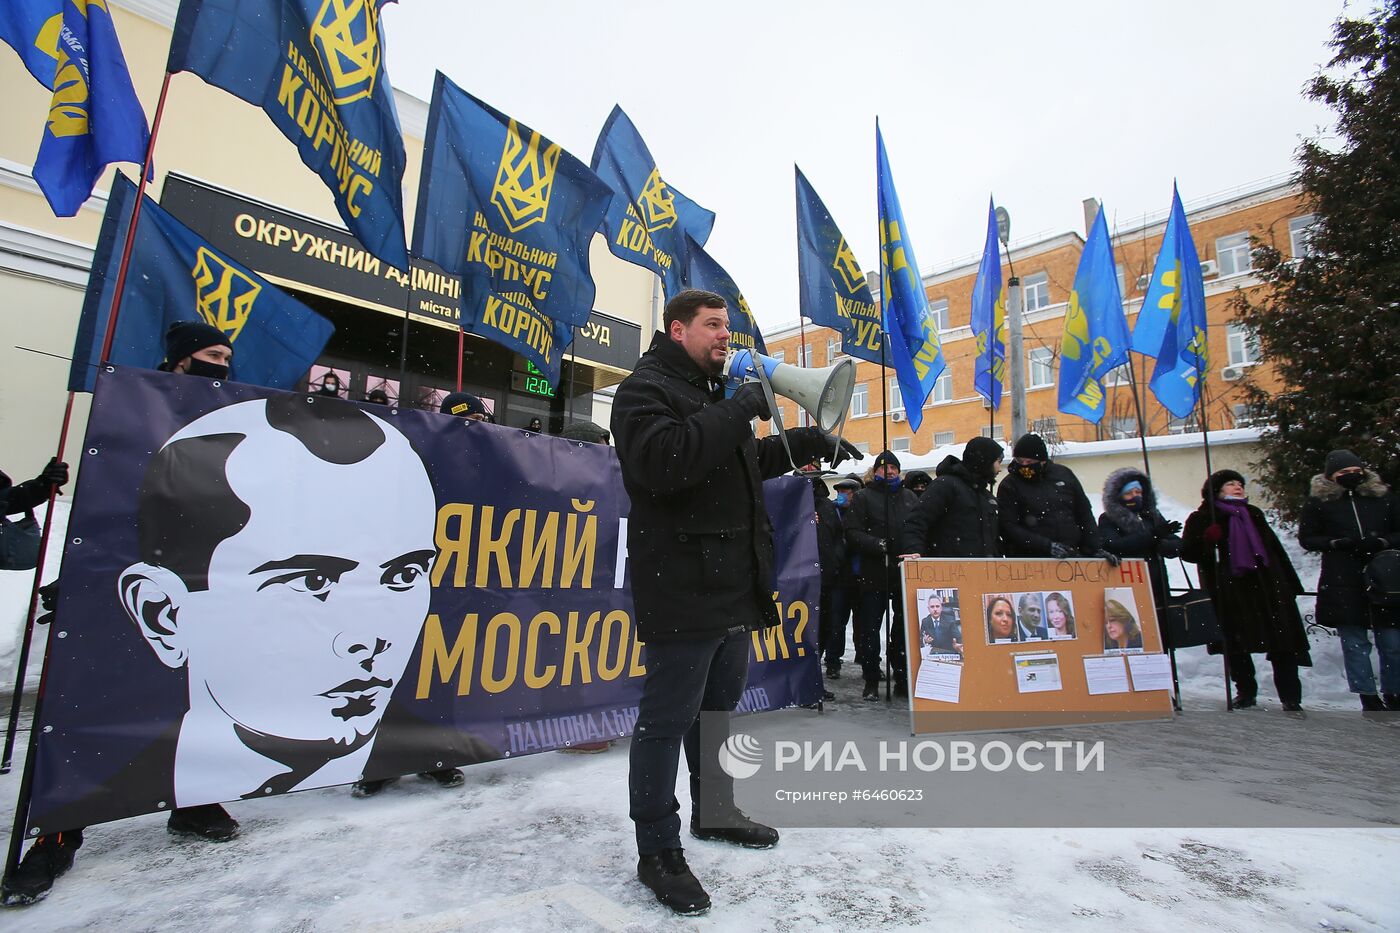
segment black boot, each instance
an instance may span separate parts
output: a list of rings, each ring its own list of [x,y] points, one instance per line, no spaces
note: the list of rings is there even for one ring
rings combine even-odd
[[[419,777],[435,781],[438,785],[444,788],[451,788],[460,786],[466,782],[463,772],[456,768],[445,768],[433,771],[419,772]]]
[[[235,838],[239,833],[239,825],[218,803],[199,806],[179,808],[172,812],[167,823],[167,829],[170,834],[180,836],[192,836],[213,842],[223,842]]]
[[[396,782],[398,777],[373,780],[361,779],[352,786],[351,793],[352,797],[361,798],[371,797],[379,793],[390,784]]]
[[[879,684],[879,680],[866,680],[862,695],[862,699],[876,701],[880,700]]]
[[[660,854],[639,856],[637,872],[638,879],[654,893],[658,902],[680,915],[693,916],[707,912],[711,905],[710,898],[689,868],[681,848],[666,849]]]
[[[1400,694],[1395,694],[1387,693],[1382,696],[1387,710],[1393,712],[1400,712]]]
[[[1374,694],[1359,694],[1363,717],[1377,721],[1384,721],[1388,719],[1387,712],[1387,704],[1378,696]]]
[[[76,852],[82,845],[82,829],[41,836],[33,844],[10,878],[5,879],[0,901],[5,906],[27,906],[47,896],[55,880],[71,868]]]
[[[775,829],[753,821],[735,807],[724,814],[708,818],[704,827],[696,814],[692,814],[690,832],[695,838],[708,841],[722,841],[754,849],[764,849],[774,847],[779,842],[779,834]]]
[[[1247,694],[1243,692],[1238,692],[1233,699],[1233,707],[1236,709],[1242,709],[1255,708],[1257,705],[1256,695],[1252,693]]]

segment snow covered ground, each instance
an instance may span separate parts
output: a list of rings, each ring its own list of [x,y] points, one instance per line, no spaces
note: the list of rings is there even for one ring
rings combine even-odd
[[[715,901],[705,918],[674,919],[634,880],[635,858],[626,802],[626,742],[608,752],[590,756],[550,753],[469,768],[465,787],[447,791],[415,778],[404,779],[375,798],[357,801],[342,787],[228,805],[245,830],[240,838],[222,845],[174,840],[165,833],[163,816],[152,815],[91,828],[75,867],[40,905],[0,913],[0,929],[13,930],[371,931],[680,929],[754,931],[909,929],[1143,931],[1400,931],[1400,829],[790,829],[776,850],[755,852],[690,840],[688,858]],[[1280,715],[1265,664],[1260,664],[1262,710],[1223,715],[1192,715],[1224,708],[1219,661],[1194,648],[1179,655],[1187,714],[1168,724],[1118,725],[1104,729],[1153,729],[1129,765],[1239,786],[1241,800],[1281,802],[1330,814],[1372,818],[1394,808],[1400,727],[1315,715],[1302,722]],[[908,722],[906,711],[858,700],[859,682],[849,677],[832,684],[839,697],[822,712],[782,711],[798,734],[818,736],[834,722],[892,729]],[[1305,704],[1311,709],[1351,709],[1334,637],[1314,636],[1314,668],[1304,675]],[[1259,786],[1247,750],[1251,747],[1298,749],[1307,778],[1288,786]],[[0,574],[0,619],[17,627],[28,595],[28,575]],[[0,820],[11,825],[20,769],[0,778]],[[5,678],[12,676],[17,633],[0,638]],[[1294,553],[1308,586],[1316,579],[1316,560]],[[1167,514],[1183,519],[1187,510],[1167,502]]]

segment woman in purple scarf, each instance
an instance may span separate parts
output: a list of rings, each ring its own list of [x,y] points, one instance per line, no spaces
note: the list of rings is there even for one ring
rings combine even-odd
[[[1308,641],[1295,598],[1304,590],[1290,560],[1260,509],[1248,503],[1244,477],[1231,469],[1213,473],[1202,490],[1203,504],[1187,519],[1182,536],[1182,559],[1198,564],[1202,585],[1210,594],[1227,643],[1209,645],[1211,654],[1225,652],[1236,691],[1235,708],[1256,707],[1257,683],[1251,653],[1266,652],[1273,669],[1276,689],[1284,711],[1301,712],[1302,692],[1297,667],[1311,665]]]

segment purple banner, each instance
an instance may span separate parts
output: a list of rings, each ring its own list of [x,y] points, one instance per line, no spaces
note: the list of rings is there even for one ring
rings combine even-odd
[[[48,659],[28,830],[50,832],[174,807],[249,798],[539,752],[631,734],[644,670],[642,646],[634,637],[625,545],[626,500],[614,451],[469,420],[120,367],[99,375],[70,526]],[[821,679],[815,653],[819,583],[810,485],[790,476],[765,485],[777,552],[776,596],[783,626],[753,634],[753,657],[742,712],[816,703]]]

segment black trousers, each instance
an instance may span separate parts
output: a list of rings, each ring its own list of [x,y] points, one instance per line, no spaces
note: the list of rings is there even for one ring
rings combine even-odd
[[[1301,703],[1302,689],[1298,673],[1298,657],[1291,652],[1269,652],[1269,658],[1272,665],[1276,690],[1280,701],[1286,703]],[[1258,687],[1255,668],[1251,655],[1243,652],[1237,653],[1231,652],[1228,657],[1231,678],[1239,695],[1250,698],[1257,696]]]
[[[860,655],[864,680],[868,682],[879,680],[881,667],[881,636],[886,608],[890,603],[889,592],[863,589],[859,594],[855,616],[858,654]],[[906,679],[903,599],[894,599],[888,643],[889,660],[894,683],[903,683]]]
[[[827,670],[839,671],[844,653],[848,623],[851,613],[850,588],[839,583],[822,587],[821,594],[821,608],[819,629],[821,654]]]
[[[745,690],[752,642],[747,631],[741,629],[722,636],[693,641],[647,642],[644,649],[646,676],[630,750],[629,771],[630,818],[634,821],[638,850],[641,855],[655,855],[666,849],[681,847],[679,805],[674,792],[682,746],[690,773],[692,806],[697,814],[702,805],[716,812],[734,808],[732,780],[716,767],[707,767],[702,781],[701,761],[717,762],[719,749],[728,737],[728,729],[705,728],[702,742],[699,715],[702,711],[733,711]]]

